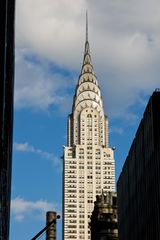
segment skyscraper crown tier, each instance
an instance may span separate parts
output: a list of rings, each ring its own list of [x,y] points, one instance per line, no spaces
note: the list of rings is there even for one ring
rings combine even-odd
[[[91,60],[90,50],[89,43],[90,42],[86,41],[85,46],[84,58],[81,73],[77,86],[73,104],[73,107],[72,111],[77,114],[81,112],[82,110],[83,109],[87,107],[91,107],[97,110],[100,114],[101,115],[103,115],[103,103],[102,101],[100,89],[98,85],[98,82],[94,73],[93,66]]]
[[[68,145],[71,146],[78,144],[78,145],[82,145],[86,144],[90,136],[86,134],[85,137],[80,128],[88,131],[92,131],[92,133],[95,131],[97,135],[97,145],[104,146],[108,147],[108,119],[104,114],[102,96],[101,98],[101,93],[96,76],[95,76],[91,59],[90,46],[88,40],[88,25],[86,29],[87,30],[84,55],[82,67],[75,93],[74,98],[72,109],[72,113],[69,117],[68,126],[69,135],[68,133]],[[89,126],[86,121],[87,118],[91,118],[90,125],[91,130],[86,126]],[[96,128],[97,125],[97,130]]]

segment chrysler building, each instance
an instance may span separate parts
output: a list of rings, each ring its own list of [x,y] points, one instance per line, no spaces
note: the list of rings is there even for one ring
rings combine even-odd
[[[94,202],[96,199],[96,195],[100,195],[103,189],[104,192],[115,192],[115,174],[114,153],[113,149],[109,147],[108,138],[108,117],[104,113],[103,103],[100,88],[92,65],[90,49],[88,38],[88,22],[86,18],[86,35],[85,48],[83,62],[81,71],[75,91],[75,93],[73,101],[72,112],[68,117],[68,142],[64,149],[63,183],[63,236],[64,240],[70,240],[74,239],[79,240],[86,240],[90,239],[90,226],[89,228],[90,219],[94,206]]]

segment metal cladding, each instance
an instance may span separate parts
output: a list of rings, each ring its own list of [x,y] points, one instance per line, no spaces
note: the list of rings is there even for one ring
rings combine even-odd
[[[101,126],[101,130],[99,129],[98,135],[100,145],[104,146],[108,146],[108,119],[106,115],[105,117],[103,106],[103,102],[100,89],[98,83],[96,76],[95,76],[93,67],[91,59],[90,48],[88,40],[88,36],[87,39],[85,43],[85,48],[83,62],[80,76],[77,84],[75,93],[73,101],[72,112],[73,113],[69,115],[68,124],[68,143],[70,146],[74,146],[76,144],[82,144],[81,138],[83,138],[79,130],[77,133],[77,125],[81,126],[80,125],[81,119],[82,119],[86,108],[93,109],[94,113],[97,114],[97,117]]]
[[[80,76],[78,82],[76,89],[76,93],[75,93],[73,105],[72,110],[74,114],[80,114],[82,110],[83,109],[87,107],[85,106],[91,107],[95,109],[102,114],[104,114],[103,109],[103,104],[100,90],[96,76],[95,77],[93,66],[91,61],[91,57],[89,43],[87,40],[85,44],[85,49],[83,63]]]

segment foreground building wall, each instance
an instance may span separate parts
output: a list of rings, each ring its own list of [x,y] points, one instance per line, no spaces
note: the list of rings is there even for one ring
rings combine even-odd
[[[114,155],[113,149],[108,147],[108,119],[104,113],[103,104],[100,90],[93,68],[91,60],[90,50],[87,33],[86,38],[84,57],[82,68],[76,89],[73,103],[72,114],[69,115],[68,120],[68,145],[64,147],[64,161],[63,184],[63,218],[64,240],[70,240],[75,239],[79,240],[83,239],[87,240],[90,239],[90,230],[89,225],[91,213],[92,213],[97,194],[101,194],[101,189],[104,189],[105,192],[110,191],[115,191]]]
[[[0,239],[8,240],[9,236],[9,228],[10,206],[11,184],[11,170],[12,148],[13,116],[13,95],[14,59],[14,16],[15,0],[1,0],[0,3]]]
[[[138,129],[122,171],[118,181],[118,191],[119,233],[119,239],[122,240],[158,240],[160,239],[160,173],[160,90],[156,90],[153,94],[149,101]]]

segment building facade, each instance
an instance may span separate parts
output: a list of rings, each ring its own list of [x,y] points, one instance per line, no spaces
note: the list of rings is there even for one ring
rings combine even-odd
[[[63,190],[63,218],[64,240],[70,240],[75,239],[79,240],[83,239],[86,240],[90,239],[90,229],[89,225],[91,214],[93,210],[97,194],[101,194],[101,190],[104,189],[104,192],[111,191],[115,191],[114,153],[113,149],[108,147],[108,119],[104,112],[103,103],[101,93],[91,60],[90,48],[88,40],[88,24],[86,24],[86,38],[84,56],[82,68],[76,88],[75,95],[73,101],[72,113],[68,116],[68,144],[64,147]]]
[[[145,111],[132,144],[118,181],[118,207],[119,239],[122,240],[158,240],[160,239],[160,182],[160,175],[160,90],[156,90],[151,97]]]
[[[10,210],[11,181],[12,145],[13,120],[13,96],[14,74],[14,16],[15,0],[1,0],[0,3],[0,239],[7,240],[9,239],[9,232]]]
[[[118,222],[117,209],[117,194],[114,192],[107,192],[105,195],[102,190],[102,194],[96,196],[96,200],[94,204],[94,209],[92,213],[90,226],[91,228],[91,240],[118,240],[118,227],[117,220]]]

